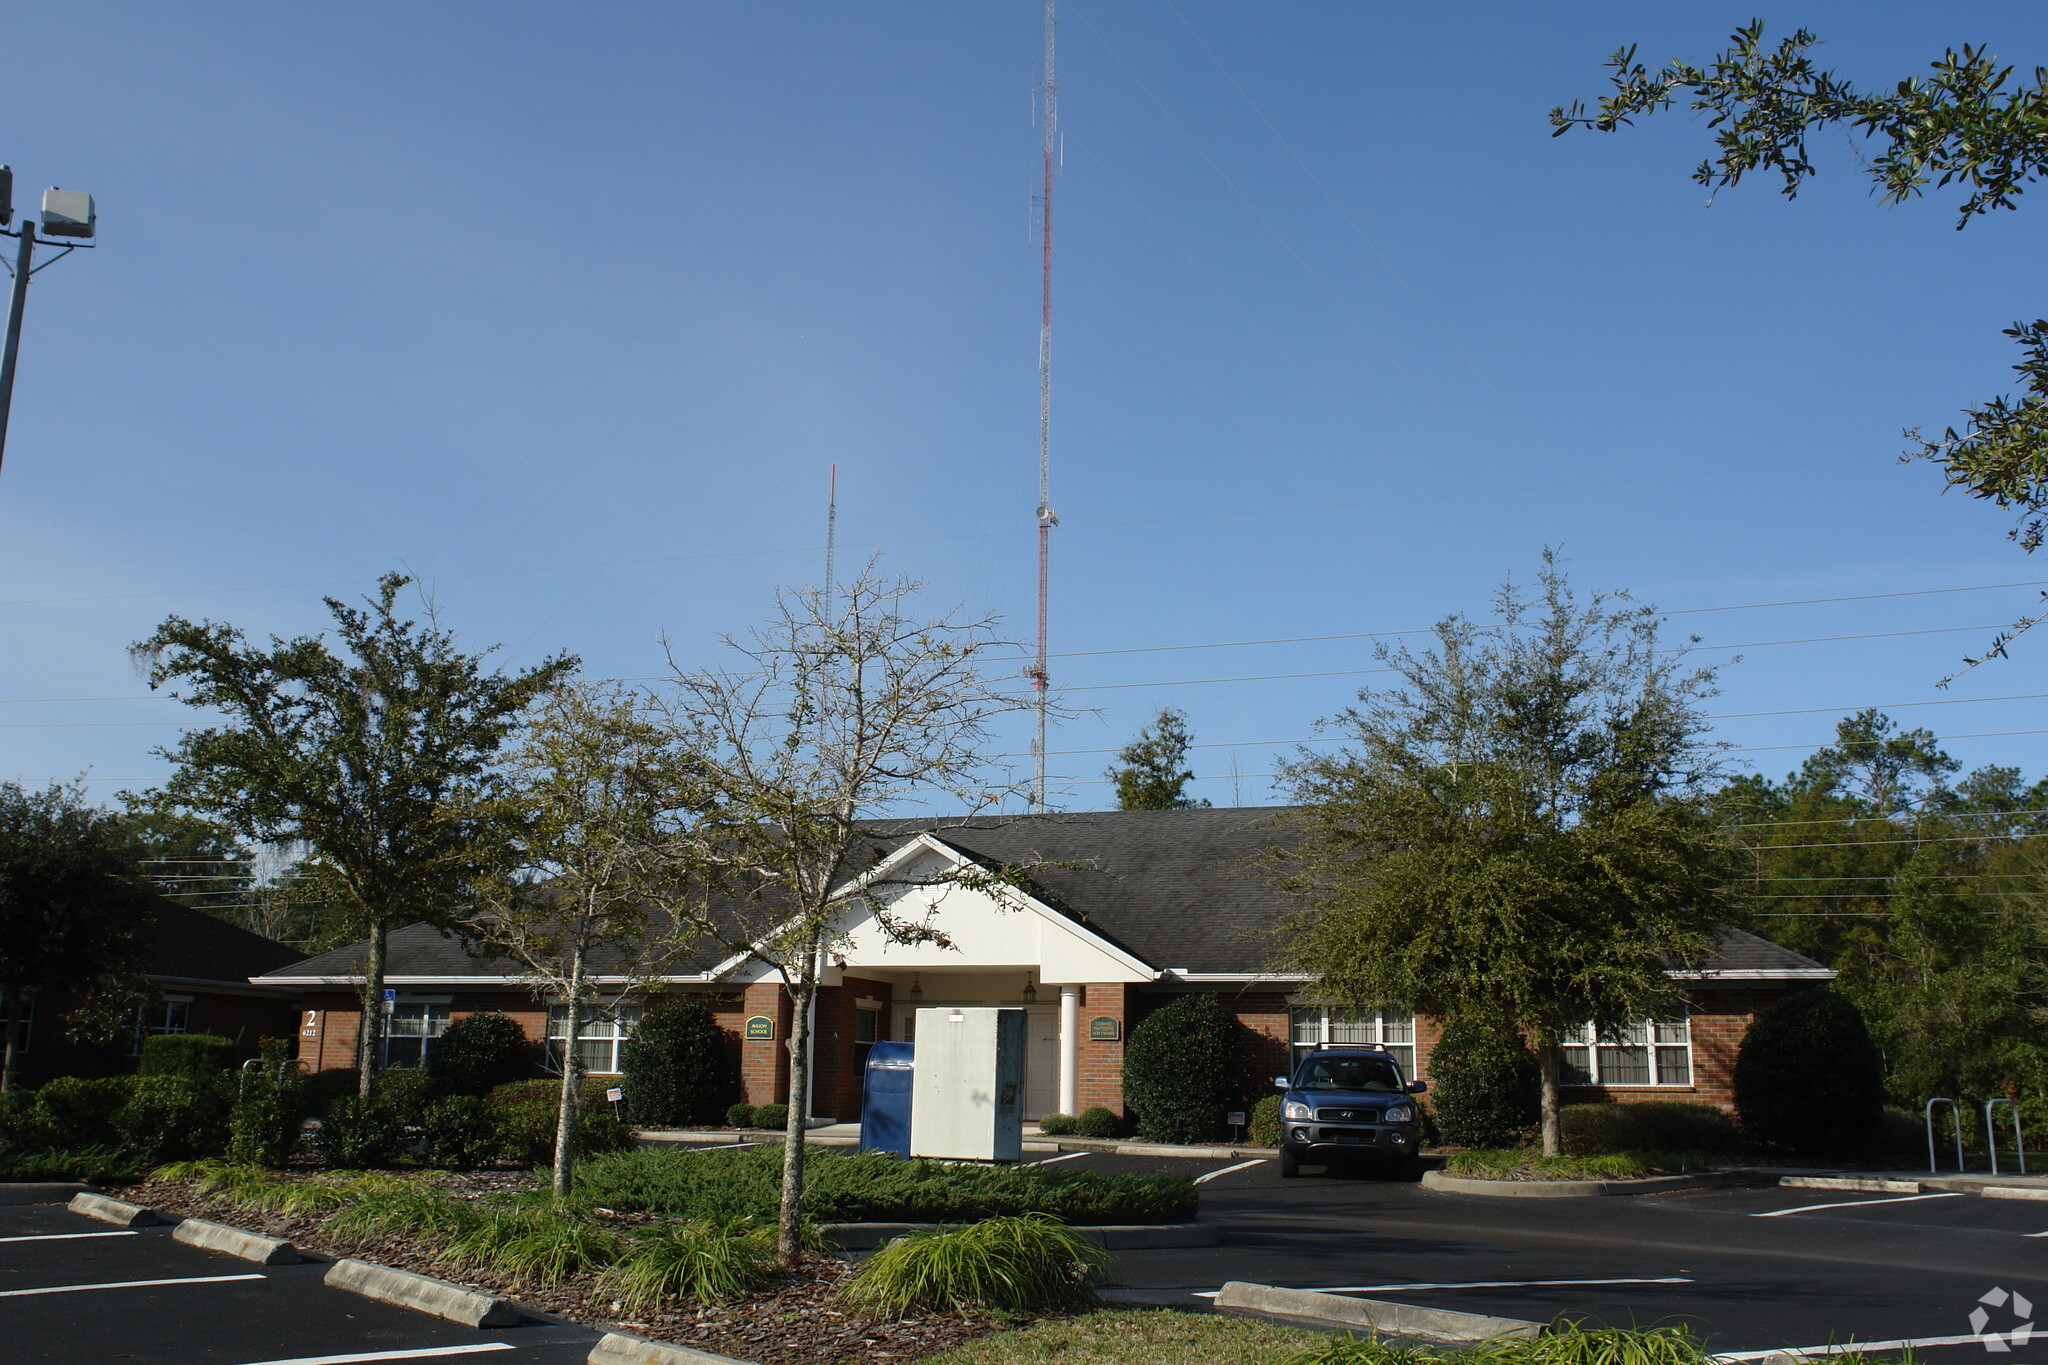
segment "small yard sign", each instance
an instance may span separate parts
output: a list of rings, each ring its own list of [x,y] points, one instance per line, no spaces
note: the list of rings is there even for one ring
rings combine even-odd
[[[1231,1126],[1244,1126],[1247,1121],[1246,1111],[1228,1111],[1226,1115],[1226,1123]]]
[[[620,1087],[613,1087],[606,1090],[606,1097],[607,1101],[615,1103],[622,1101],[623,1097],[623,1089]]]
[[[1115,1017],[1102,1016],[1091,1019],[1089,1027],[1089,1036],[1090,1040],[1109,1041],[1118,1041],[1121,1037],[1121,1021]]]
[[[756,1016],[748,1019],[745,1024],[744,1035],[746,1039],[773,1039],[775,1035],[774,1023],[771,1018],[764,1016]]]

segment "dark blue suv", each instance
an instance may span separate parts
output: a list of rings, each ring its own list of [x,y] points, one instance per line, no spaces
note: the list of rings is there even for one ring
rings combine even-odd
[[[1326,1165],[1334,1156],[1362,1155],[1389,1165],[1396,1178],[1415,1179],[1420,1175],[1418,1106],[1411,1097],[1427,1091],[1426,1082],[1405,1082],[1396,1058],[1381,1049],[1328,1047],[1306,1053],[1297,1063],[1293,1077],[1277,1077],[1275,1083],[1282,1090],[1279,1165],[1282,1178],[1297,1177],[1301,1162]]]

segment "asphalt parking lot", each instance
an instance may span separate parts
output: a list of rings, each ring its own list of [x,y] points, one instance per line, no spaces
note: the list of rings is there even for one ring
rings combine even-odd
[[[0,1207],[0,1360],[7,1365],[133,1361],[154,1365],[336,1365],[360,1361],[463,1362],[467,1365],[581,1365],[596,1338],[589,1331],[530,1320],[510,1329],[476,1330],[324,1286],[325,1261],[269,1268],[173,1242],[169,1226],[120,1230],[55,1205]]]
[[[1121,1253],[1122,1282],[1151,1301],[1193,1305],[1231,1279],[1323,1290],[1538,1321],[1565,1317],[1615,1325],[1687,1322],[1718,1352],[1733,1354],[1908,1339],[1923,1343],[2019,1328],[2016,1305],[2041,1305],[2042,1341],[1994,1353],[2004,1360],[2048,1359],[2048,1204],[1973,1196],[1902,1196],[1766,1187],[1590,1199],[1517,1199],[1450,1194],[1378,1178],[1366,1167],[1282,1181],[1273,1162],[1179,1159],[1093,1155],[1062,1161],[1063,1168],[1202,1175],[1203,1217],[1224,1225],[1225,1246]],[[1944,1362],[1982,1358],[1984,1342],[1920,1346],[1919,1358]],[[1981,1306],[1989,1321],[1979,1330],[1969,1318]]]

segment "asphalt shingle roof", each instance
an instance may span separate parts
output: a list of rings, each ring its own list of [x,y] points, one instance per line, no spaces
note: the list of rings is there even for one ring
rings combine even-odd
[[[1264,934],[1291,906],[1272,878],[1254,864],[1259,854],[1288,839],[1287,807],[1254,807],[1001,816],[955,822],[897,821],[879,823],[878,857],[922,831],[986,865],[1031,866],[1028,876],[1044,901],[1157,969],[1226,974],[1258,972],[1269,959]],[[387,975],[402,977],[519,976],[516,962],[472,958],[457,937],[421,924],[394,931],[388,941]],[[1820,964],[1745,931],[1729,929],[1701,966],[1708,975],[1822,971]],[[278,977],[340,977],[360,973],[367,946],[359,943],[268,973]],[[726,957],[725,950],[707,946],[670,970],[696,974]],[[620,975],[623,965],[614,953],[602,953],[591,967],[598,975]]]

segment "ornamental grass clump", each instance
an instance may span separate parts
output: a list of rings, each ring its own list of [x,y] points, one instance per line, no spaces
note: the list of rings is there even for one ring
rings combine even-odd
[[[549,1287],[580,1271],[603,1269],[624,1252],[627,1241],[621,1234],[595,1223],[579,1211],[559,1205],[531,1204],[500,1208],[481,1215],[446,1248],[450,1257],[457,1265],[487,1268],[524,1282]]]
[[[964,1228],[910,1234],[892,1241],[863,1263],[841,1295],[846,1302],[857,1308],[898,1313],[974,1308],[1014,1313],[1093,1303],[1093,1285],[1114,1263],[1105,1249],[1045,1216],[994,1218]]]
[[[610,1294],[626,1309],[638,1312],[676,1301],[705,1303],[738,1298],[763,1284],[775,1269],[775,1228],[744,1222],[724,1225],[688,1223],[667,1226],[634,1238],[628,1250],[600,1277],[599,1291]]]
[[[447,1246],[471,1231],[485,1216],[475,1205],[424,1185],[365,1180],[353,1186],[362,1194],[344,1207],[330,1220],[329,1227],[339,1235],[360,1237],[403,1236],[434,1247]]]

